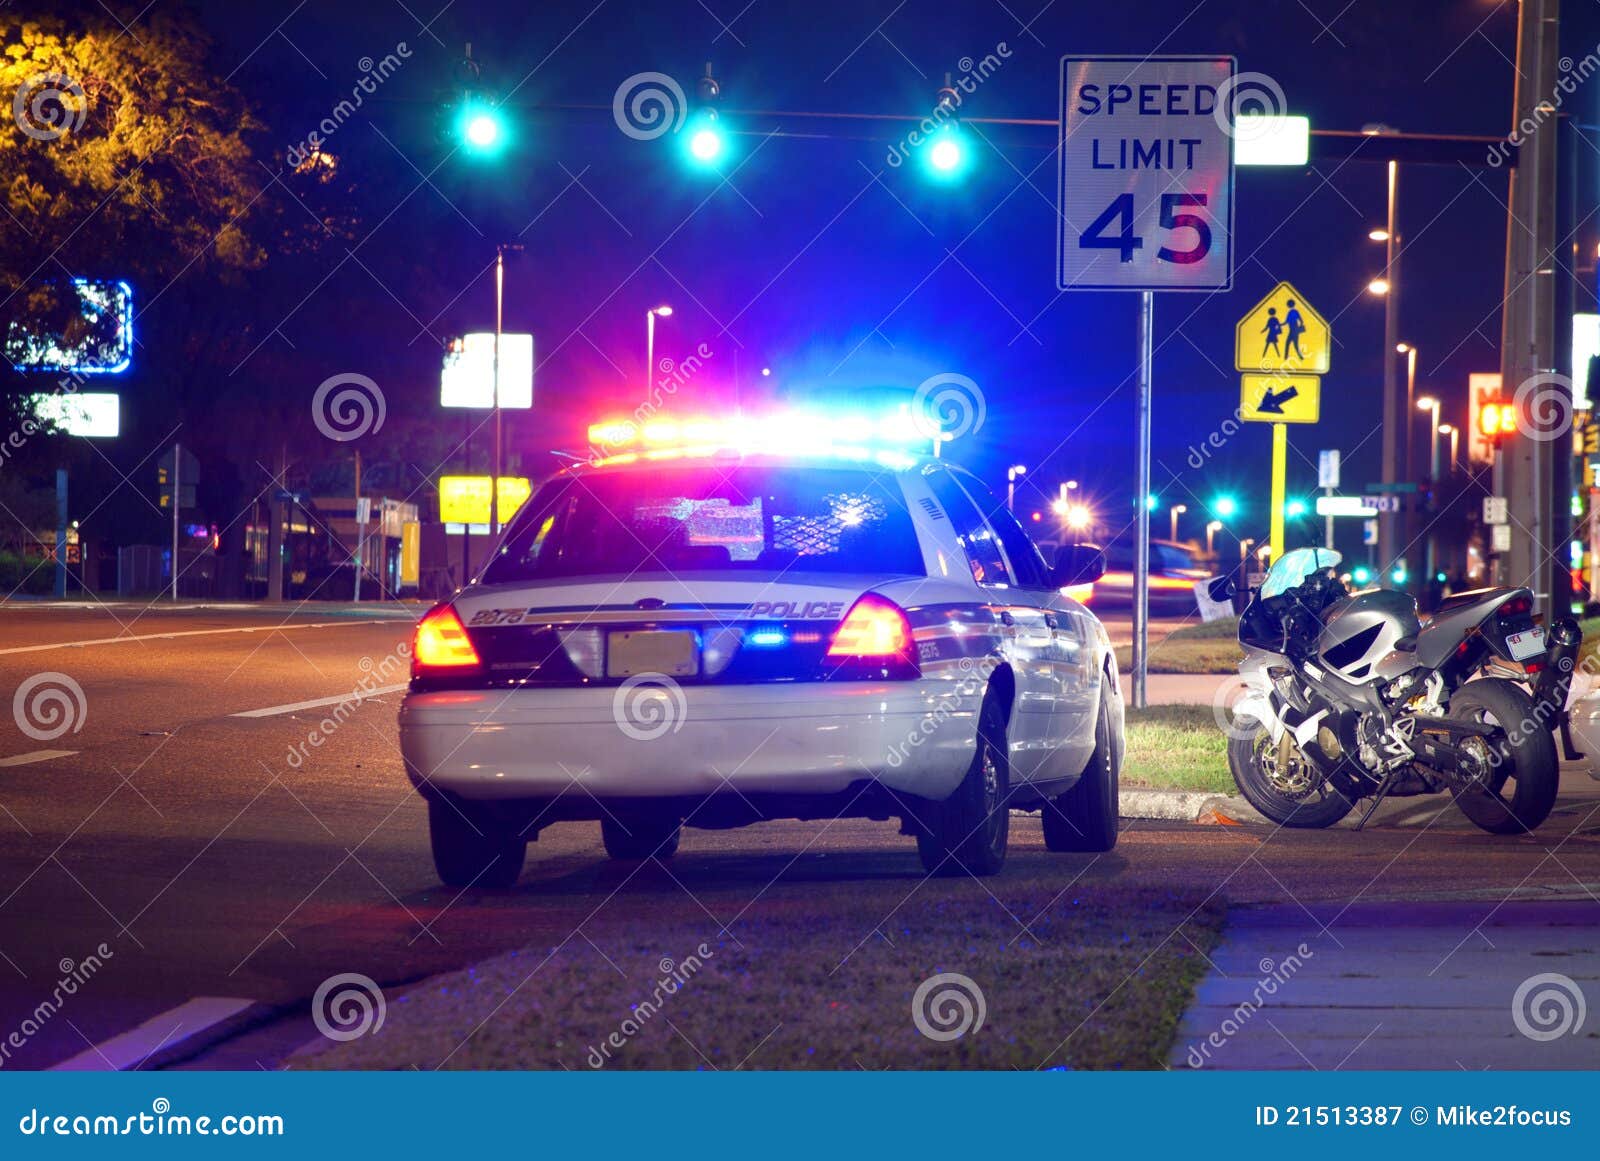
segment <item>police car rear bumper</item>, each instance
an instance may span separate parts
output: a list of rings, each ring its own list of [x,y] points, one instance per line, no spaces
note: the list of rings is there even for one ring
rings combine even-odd
[[[408,694],[400,712],[401,747],[408,775],[422,793],[440,791],[473,800],[705,796],[719,793],[836,794],[867,778],[900,792],[941,800],[954,790],[972,761],[982,690],[958,691],[948,682],[922,680],[886,683],[851,682],[768,685],[453,691]]]

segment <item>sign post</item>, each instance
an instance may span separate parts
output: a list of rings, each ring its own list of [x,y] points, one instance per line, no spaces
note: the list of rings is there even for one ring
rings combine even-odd
[[[1056,284],[1061,291],[1137,291],[1140,295],[1139,326],[1132,681],[1134,707],[1146,705],[1148,624],[1150,445],[1153,371],[1153,291],[1160,290],[1224,291],[1232,287],[1234,58],[1173,55],[1061,57]]]
[[[1282,281],[1247,313],[1236,327],[1235,364],[1241,375],[1241,420],[1272,423],[1270,555],[1274,561],[1284,552],[1287,455],[1287,423],[1317,423],[1320,412],[1320,378],[1330,367],[1331,327],[1291,284]]]

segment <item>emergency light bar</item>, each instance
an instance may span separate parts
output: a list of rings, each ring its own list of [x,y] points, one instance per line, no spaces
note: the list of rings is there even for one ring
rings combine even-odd
[[[614,461],[626,458],[673,458],[685,455],[708,455],[724,452],[747,454],[814,455],[911,462],[908,453],[919,445],[932,445],[932,435],[906,411],[879,417],[860,415],[825,416],[808,413],[784,413],[754,417],[676,419],[660,416],[643,419],[616,419],[590,425],[588,440],[596,450],[621,453],[610,458]]]

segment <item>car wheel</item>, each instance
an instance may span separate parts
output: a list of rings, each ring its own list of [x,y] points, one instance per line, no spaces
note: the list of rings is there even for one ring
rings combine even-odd
[[[976,751],[971,766],[954,792],[944,801],[925,805],[917,842],[922,864],[931,875],[948,876],[965,872],[979,876],[993,875],[1003,867],[1008,843],[1010,814],[1009,770],[1004,719],[998,702],[987,697],[980,712]]]
[[[1078,781],[1066,793],[1046,802],[1041,813],[1046,848],[1053,852],[1104,852],[1114,848],[1118,835],[1119,782],[1123,748],[1116,735],[1110,707],[1111,686],[1102,682],[1095,731],[1095,748]]]
[[[640,860],[651,857],[666,859],[677,852],[681,835],[681,825],[676,817],[629,816],[607,817],[601,823],[602,840],[607,854],[612,858],[622,860]]]
[[[459,804],[435,800],[429,803],[429,816],[431,848],[440,882],[453,887],[509,887],[516,882],[522,870],[526,854],[526,840],[495,825],[483,814],[467,810]]]

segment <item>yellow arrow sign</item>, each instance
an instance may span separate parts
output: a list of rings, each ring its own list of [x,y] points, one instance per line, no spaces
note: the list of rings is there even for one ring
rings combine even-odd
[[[1240,418],[1247,421],[1281,423],[1317,423],[1320,415],[1320,378],[1314,375],[1254,374],[1241,375],[1241,397]]]
[[[1329,325],[1291,284],[1282,281],[1240,320],[1236,330],[1235,364],[1237,370],[1321,375],[1329,371],[1331,332]]]

